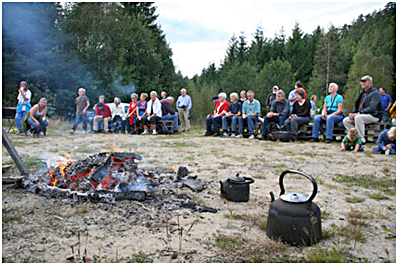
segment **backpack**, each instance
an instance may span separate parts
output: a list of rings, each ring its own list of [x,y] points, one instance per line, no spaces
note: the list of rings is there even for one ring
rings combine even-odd
[[[158,123],[156,126],[156,130],[158,134],[168,134],[169,132],[168,127],[162,123]]]
[[[295,137],[290,133],[292,132],[284,131],[275,131],[269,134],[272,140],[274,141],[278,141],[278,140],[282,142],[286,142],[295,141]]]

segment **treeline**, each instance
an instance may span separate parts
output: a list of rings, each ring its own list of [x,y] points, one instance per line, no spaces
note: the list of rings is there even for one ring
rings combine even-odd
[[[159,92],[165,90],[176,95],[185,83],[181,74],[176,74],[172,58],[172,51],[165,39],[165,35],[157,21],[156,8],[150,3],[70,3],[63,6],[58,3],[3,3],[3,82],[3,105],[16,106],[17,91],[20,80],[26,80],[33,93],[33,103],[43,96],[47,97],[61,115],[74,110],[74,99],[80,86],[85,87],[93,104],[100,94],[104,94],[109,102],[113,101],[113,97],[117,96],[129,103],[131,93],[155,90]]]
[[[263,29],[257,28],[253,35],[253,41],[249,43],[244,32],[230,39],[225,58],[219,68],[212,64],[205,68],[200,75],[193,78],[189,88],[196,94],[193,98],[195,109],[201,101],[200,115],[194,115],[197,119],[212,108],[211,97],[221,91],[229,93],[243,90],[253,90],[263,106],[267,95],[276,84],[287,93],[294,88],[295,81],[300,80],[304,83],[308,97],[313,94],[318,96],[318,107],[322,106],[323,99],[327,94],[327,87],[330,82],[336,82],[340,87],[339,93],[343,94],[345,98],[344,108],[347,112],[351,111],[356,96],[360,88],[359,81],[362,76],[371,75],[374,79],[374,84],[377,88],[382,87],[386,88],[387,92],[395,98],[396,82],[396,3],[389,3],[383,10],[366,15],[360,15],[351,25],[347,25],[337,28],[332,25],[326,30],[318,27],[310,34],[304,34],[299,25],[295,25],[291,35],[287,37],[283,30],[273,38],[264,38]]]

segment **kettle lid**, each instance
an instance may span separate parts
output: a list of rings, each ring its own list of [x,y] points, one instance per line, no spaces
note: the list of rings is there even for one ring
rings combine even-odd
[[[235,175],[228,178],[228,179],[230,182],[239,183],[245,182],[245,178],[240,176],[239,175],[238,173],[235,177]]]
[[[308,196],[297,193],[287,193],[289,194],[284,194],[280,195],[280,199],[286,202],[295,203],[300,203],[307,202],[308,200]]]

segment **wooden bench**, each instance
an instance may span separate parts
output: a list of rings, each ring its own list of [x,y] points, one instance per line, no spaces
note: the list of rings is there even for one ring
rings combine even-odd
[[[11,130],[15,125],[15,117],[17,110],[17,108],[15,107],[2,107],[2,119],[5,119],[11,124],[7,132],[8,134]]]
[[[158,122],[167,127],[168,129],[168,134],[174,134],[174,120],[159,120]]]

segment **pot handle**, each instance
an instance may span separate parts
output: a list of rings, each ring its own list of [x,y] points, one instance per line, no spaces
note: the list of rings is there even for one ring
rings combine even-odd
[[[311,195],[307,201],[306,202],[312,201],[315,197],[317,193],[318,189],[317,183],[315,179],[311,176],[306,173],[293,170],[287,170],[281,173],[279,180],[279,183],[281,191],[280,195],[281,195],[285,193],[285,189],[283,184],[283,180],[285,175],[290,173],[291,174],[297,174],[301,175],[305,177],[311,181],[313,185],[313,191]]]

